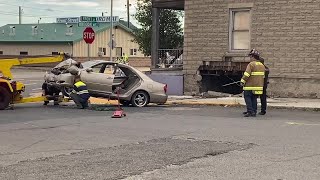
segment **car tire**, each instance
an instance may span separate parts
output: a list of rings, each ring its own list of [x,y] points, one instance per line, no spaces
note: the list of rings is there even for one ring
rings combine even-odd
[[[148,93],[147,93],[144,91],[138,91],[134,93],[132,97],[131,102],[134,107],[144,107],[148,105],[150,99]]]
[[[64,96],[66,97],[70,97],[71,91],[72,93],[73,88],[69,87],[62,87],[61,91]]]
[[[9,105],[11,101],[11,95],[9,91],[5,88],[0,86],[0,110],[4,110],[4,109],[8,108]]]
[[[120,104],[121,104],[126,107],[129,107],[131,103],[130,101],[122,100],[120,100]]]

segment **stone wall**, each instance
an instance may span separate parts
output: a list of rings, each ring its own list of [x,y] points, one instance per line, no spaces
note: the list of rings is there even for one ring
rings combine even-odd
[[[229,53],[229,8],[239,8],[246,7],[251,8],[251,48],[257,48],[266,60],[266,64],[270,67],[271,75],[270,94],[282,97],[320,97],[320,58],[320,0],[213,0],[186,0],[185,5],[185,41],[184,56],[185,90],[186,94],[195,93],[199,91],[198,83],[194,79],[196,71],[203,61],[221,61],[227,54],[230,56],[244,56],[248,52],[233,53]]]

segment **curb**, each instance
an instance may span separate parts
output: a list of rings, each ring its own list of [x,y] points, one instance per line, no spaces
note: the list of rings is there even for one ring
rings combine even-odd
[[[239,107],[243,106],[242,104],[238,103],[215,103],[211,102],[213,103],[197,102],[177,102],[174,101],[165,103],[167,105],[188,105],[203,106],[218,106],[233,107]]]

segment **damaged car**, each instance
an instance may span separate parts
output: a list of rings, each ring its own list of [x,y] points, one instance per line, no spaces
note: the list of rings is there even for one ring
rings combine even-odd
[[[103,60],[94,60],[85,62],[81,64],[71,59],[62,62],[55,67],[49,72],[46,73],[44,78],[46,83],[50,85],[49,87],[60,89],[63,95],[69,97],[73,87],[75,75],[79,75],[82,81],[86,84],[90,94],[93,97],[113,99],[118,99],[118,92],[119,94],[120,103],[126,106],[131,105],[137,107],[143,107],[148,105],[149,103],[162,104],[166,103],[168,97],[167,94],[167,85],[160,83],[154,81],[142,72],[131,66]]]

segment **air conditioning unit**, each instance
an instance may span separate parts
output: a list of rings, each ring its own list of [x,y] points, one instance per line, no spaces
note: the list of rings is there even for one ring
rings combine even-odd
[[[100,57],[104,55],[104,52],[99,51],[98,54],[99,58]]]

